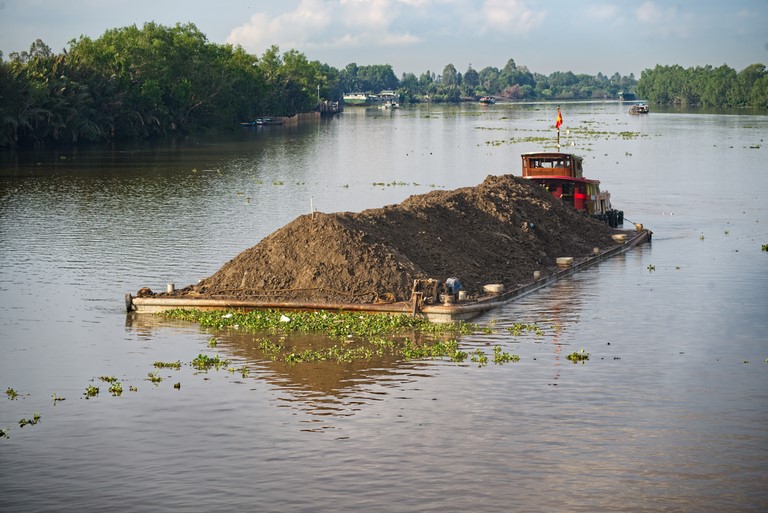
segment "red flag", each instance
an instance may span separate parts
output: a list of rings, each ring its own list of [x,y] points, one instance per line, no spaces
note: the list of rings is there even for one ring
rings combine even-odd
[[[563,119],[560,110],[560,108],[558,107],[556,123],[556,129],[559,129],[563,122]]]

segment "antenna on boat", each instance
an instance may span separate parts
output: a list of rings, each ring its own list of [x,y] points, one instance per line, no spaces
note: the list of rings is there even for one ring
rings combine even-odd
[[[559,153],[561,148],[560,141],[560,126],[562,125],[563,121],[562,115],[561,114],[560,107],[558,104],[557,109],[557,113],[556,124],[555,124],[557,132],[557,150]]]

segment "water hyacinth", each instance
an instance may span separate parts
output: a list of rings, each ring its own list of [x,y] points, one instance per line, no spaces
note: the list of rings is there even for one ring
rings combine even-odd
[[[237,325],[241,331],[279,333],[322,333],[332,337],[346,338],[350,336],[365,337],[411,332],[434,335],[445,334],[468,334],[478,328],[474,324],[463,322],[444,324],[434,324],[425,319],[403,315],[376,315],[345,312],[330,312],[326,311],[308,312],[291,312],[290,316],[278,310],[258,310],[247,312],[202,311],[179,309],[164,312],[166,317],[198,323],[202,327],[219,329],[230,328]]]

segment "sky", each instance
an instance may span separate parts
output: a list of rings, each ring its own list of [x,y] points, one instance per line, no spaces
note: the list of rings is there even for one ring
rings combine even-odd
[[[510,58],[531,71],[548,75],[555,71],[610,75],[617,73],[639,77],[642,71],[657,66],[678,64],[684,67],[725,64],[738,71],[753,63],[768,64],[768,0],[315,0],[229,0],[225,1],[167,0],[0,0],[0,48],[6,60],[10,52],[27,50],[38,37],[57,53],[66,48],[69,41],[84,36],[96,39],[107,30],[152,21],[166,26],[192,22],[214,43],[238,45],[258,56],[274,44],[283,52],[294,48],[313,60],[341,69],[351,62],[359,65],[390,64],[398,77],[407,72],[419,75],[427,70],[439,74],[448,63],[463,74],[470,66],[478,71],[487,66],[503,68]]]

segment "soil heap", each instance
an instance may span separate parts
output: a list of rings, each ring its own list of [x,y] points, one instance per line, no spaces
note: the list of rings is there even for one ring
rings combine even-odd
[[[483,284],[500,283],[509,289],[530,281],[534,270],[540,270],[543,276],[556,270],[556,257],[570,256],[576,259],[591,255],[594,247],[606,248],[614,245],[611,228],[552,197],[544,188],[513,175],[488,176],[479,186],[412,196],[402,203],[355,213],[346,212],[330,214],[318,213],[302,215],[225,264],[218,272],[196,284],[176,292],[180,295],[277,301],[356,303],[409,300],[415,279],[435,278],[440,283],[451,277],[458,278],[470,297],[482,295]]]

